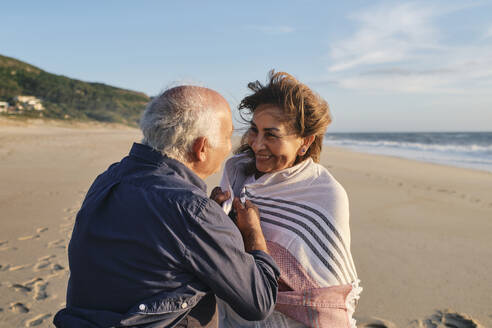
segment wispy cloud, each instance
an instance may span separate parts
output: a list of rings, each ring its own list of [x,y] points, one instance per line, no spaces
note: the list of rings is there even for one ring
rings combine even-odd
[[[246,29],[251,30],[252,30],[266,34],[272,35],[285,34],[291,33],[295,31],[294,27],[283,25],[250,25],[245,27]]]
[[[485,38],[492,38],[492,26],[490,26],[486,31],[484,35]]]
[[[334,44],[330,53],[331,64],[328,68],[329,79],[337,79],[341,87],[365,90],[408,92],[463,92],[464,88],[474,88],[475,91],[484,90],[492,86],[492,46],[491,42],[451,44],[442,40],[449,40],[449,36],[437,23],[439,17],[460,10],[464,7],[438,7],[424,3],[407,3],[390,6],[377,6],[355,14],[350,17],[357,25],[356,31],[349,37]],[[492,37],[492,26],[487,33],[488,37]]]
[[[353,15],[351,18],[359,24],[359,29],[348,39],[340,42],[332,48],[331,54],[334,64],[329,67],[329,71],[340,71],[363,65],[390,63],[406,60],[412,55],[427,50],[433,50],[438,48],[437,39],[438,32],[430,22],[434,14],[433,9],[411,4],[400,4],[393,7],[379,7]]]

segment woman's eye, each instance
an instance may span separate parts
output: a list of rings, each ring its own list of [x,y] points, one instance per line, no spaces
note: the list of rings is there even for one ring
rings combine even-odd
[[[272,139],[279,138],[277,136],[271,133],[266,133],[265,136],[270,139]]]

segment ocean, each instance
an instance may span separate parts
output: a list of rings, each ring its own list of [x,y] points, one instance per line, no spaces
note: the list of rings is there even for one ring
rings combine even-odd
[[[346,148],[356,151],[393,156],[415,160],[452,166],[482,170],[492,172],[492,132],[423,132],[419,133],[327,133],[325,136],[325,145]]]

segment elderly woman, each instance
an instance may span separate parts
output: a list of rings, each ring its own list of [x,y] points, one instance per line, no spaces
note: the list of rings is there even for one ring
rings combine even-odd
[[[343,327],[356,326],[352,316],[361,289],[350,251],[349,209],[346,192],[324,166],[318,164],[327,125],[331,122],[328,105],[325,101],[306,86],[287,73],[271,71],[268,85],[263,85],[257,81],[247,85],[254,92],[242,100],[239,109],[242,117],[251,116],[249,129],[245,134],[235,156],[226,162],[221,184],[222,193],[233,196],[221,205],[228,214],[234,197],[253,202],[259,209],[262,227],[270,254],[280,267],[281,273],[276,310],[266,320],[259,322],[248,322],[237,315],[229,305],[219,300],[221,327]]]

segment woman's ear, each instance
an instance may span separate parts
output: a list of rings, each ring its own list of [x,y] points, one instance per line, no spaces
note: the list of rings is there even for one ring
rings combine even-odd
[[[300,156],[304,156],[311,145],[314,141],[316,136],[312,135],[303,138],[301,146],[299,150],[298,151],[298,155]]]

